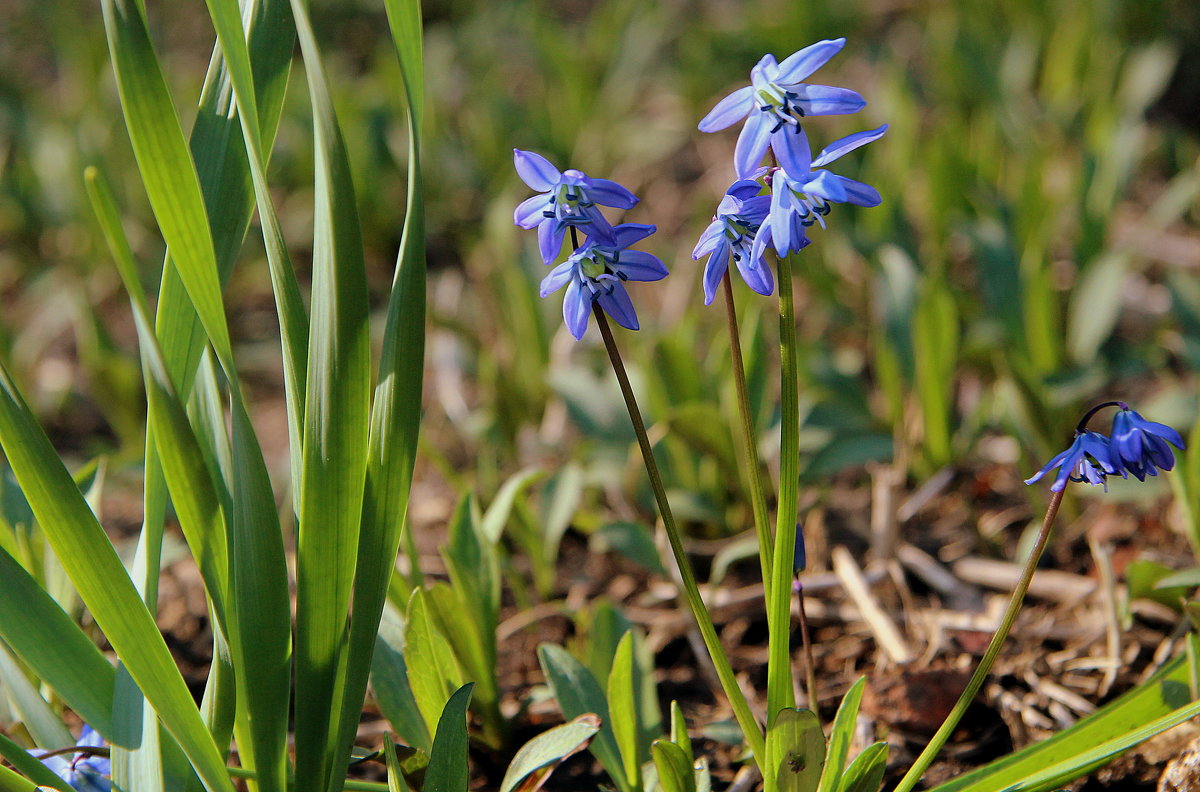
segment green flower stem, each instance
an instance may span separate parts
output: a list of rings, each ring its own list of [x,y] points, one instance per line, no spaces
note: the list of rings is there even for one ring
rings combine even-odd
[[[817,714],[819,704],[815,672],[815,666],[809,629],[804,601],[804,590],[797,580],[796,589],[801,636],[805,665],[805,678],[809,709]]]
[[[767,599],[769,648],[767,693],[768,703],[768,726],[781,709],[795,706],[790,654],[791,600],[798,496],[799,446],[799,410],[797,350],[794,301],[790,263],[786,258],[779,262],[778,271],[779,302],[781,439],[779,496],[770,588],[777,595]]]
[[[722,686],[760,770],[765,770],[762,764],[766,755],[765,738],[737,682],[730,664],[721,644],[714,625],[701,596],[670,507],[643,420],[628,377],[605,314],[598,303],[593,303],[593,311],[618,382],[639,444],[648,476],[683,585],[687,602],[698,625]]]
[[[723,278],[724,295],[736,393],[741,422],[741,431],[755,525],[759,548],[765,602],[771,602],[771,581],[770,574],[772,567],[773,541],[769,526],[769,515],[766,500],[762,466],[759,458],[755,431],[750,407],[738,325],[730,274],[727,268]]]
[[[1039,560],[1047,544],[1050,532],[1065,492],[1061,490],[1052,494],[1045,517],[1034,546],[1030,552],[997,631],[993,636],[979,664],[973,673],[965,689],[946,719],[893,792],[908,792],[913,789],[950,736],[979,691],[1015,622]]]

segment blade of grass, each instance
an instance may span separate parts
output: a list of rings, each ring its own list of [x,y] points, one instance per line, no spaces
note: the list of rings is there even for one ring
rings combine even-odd
[[[314,121],[315,194],[311,323],[305,404],[297,560],[296,692],[295,721],[297,792],[324,792],[344,772],[345,747],[340,742],[343,705],[360,711],[361,701],[345,702],[342,688],[348,635],[347,620],[358,552],[366,471],[370,386],[367,288],[358,215],[346,150],[334,112],[318,47],[303,0],[293,0],[292,7],[306,71]]]

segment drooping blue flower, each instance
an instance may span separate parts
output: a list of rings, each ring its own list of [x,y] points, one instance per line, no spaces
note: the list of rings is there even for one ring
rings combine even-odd
[[[796,163],[800,119],[810,116],[854,113],[866,105],[865,99],[852,90],[802,82],[843,48],[845,38],[817,42],[793,54],[779,64],[771,54],[765,55],[751,71],[751,85],[739,89],[721,100],[697,126],[703,132],[715,132],[747,118],[735,148],[735,169],[739,178],[747,178],[757,168],[769,145],[780,164],[789,167]]]
[[[111,762],[109,758],[85,753],[76,753],[69,759],[64,755],[55,755],[39,758],[41,762],[78,792],[112,792],[111,773]],[[85,723],[76,747],[102,748],[105,744],[103,738]],[[30,751],[31,755],[38,756],[36,752]]]
[[[561,172],[545,158],[533,152],[514,149],[514,162],[518,174],[527,185],[539,193],[518,205],[514,212],[514,224],[525,229],[538,228],[539,246],[544,262],[549,265],[557,258],[567,229],[572,226],[579,227],[588,235],[612,242],[612,227],[600,211],[596,204],[627,210],[638,203],[638,199],[626,188],[610,180],[590,178],[580,171],[571,169]]]
[[[1122,473],[1107,436],[1091,431],[1077,431],[1074,441],[1070,447],[1053,458],[1031,478],[1025,480],[1026,485],[1035,483],[1053,469],[1058,467],[1059,471],[1051,487],[1051,491],[1058,492],[1064,488],[1068,480],[1106,486],[1106,476]]]
[[[703,286],[706,305],[711,304],[715,297],[717,287],[728,269],[730,258],[735,262],[742,277],[750,288],[759,294],[768,295],[772,293],[774,285],[773,273],[762,257],[763,247],[755,243],[770,209],[770,196],[758,195],[762,188],[758,182],[747,179],[735,182],[724,196],[711,223],[701,236],[692,254],[693,260],[708,255],[703,277]]]
[[[602,309],[624,328],[635,330],[639,328],[637,316],[624,285],[624,281],[657,281],[669,274],[666,267],[658,258],[648,253],[626,249],[657,231],[655,225],[628,223],[612,227],[612,242],[591,235],[568,259],[554,268],[541,282],[540,294],[544,298],[566,286],[563,308],[564,322],[575,339],[581,339],[586,331],[593,304],[598,302]]]
[[[1168,471],[1172,469],[1175,461],[1171,445],[1181,450],[1185,450],[1185,443],[1179,432],[1167,425],[1146,420],[1138,413],[1121,404],[1121,408],[1113,419],[1111,447],[1113,451],[1113,462],[1143,482],[1146,475],[1157,476],[1159,470]]]
[[[859,132],[840,139],[824,149],[816,159],[812,159],[806,134],[801,129],[796,135],[796,156],[791,169],[786,167],[774,169],[769,176],[772,190],[769,217],[770,234],[760,234],[756,248],[772,242],[780,257],[799,250],[810,244],[805,230],[818,222],[824,228],[824,216],[830,212],[832,203],[846,203],[871,208],[881,203],[879,192],[869,185],[821,168],[847,153],[882,137],[889,126],[885,124],[877,129]]]

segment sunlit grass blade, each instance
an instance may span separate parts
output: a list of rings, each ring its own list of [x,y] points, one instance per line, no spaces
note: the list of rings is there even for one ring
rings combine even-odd
[[[0,638],[47,684],[76,712],[106,738],[113,736],[111,711],[114,679],[113,668],[77,625],[29,574],[6,552],[0,549]]]
[[[29,754],[20,746],[0,733],[0,754],[18,770],[35,783],[66,792],[74,792],[73,788],[37,759]],[[23,792],[32,792],[34,784],[24,781],[24,786],[13,786]],[[6,780],[16,785],[16,779],[0,774],[0,782]],[[8,769],[0,766],[0,770],[4,770],[11,774]]]
[[[322,792],[343,774],[346,747],[340,740],[343,706],[360,711],[361,701],[344,702],[343,682],[348,638],[348,614],[358,552],[366,467],[370,388],[368,298],[358,215],[348,159],[329,95],[320,55],[303,0],[293,0],[292,6],[307,75],[314,122],[315,193],[311,321],[305,407],[297,556],[296,700],[295,712],[296,776],[299,792]]]
[[[116,552],[10,378],[7,369],[0,365],[0,444],[50,544],[101,629],[157,711],[163,723],[185,751],[210,790],[232,790],[221,756],[199,717],[188,690],[151,615],[144,606]]]

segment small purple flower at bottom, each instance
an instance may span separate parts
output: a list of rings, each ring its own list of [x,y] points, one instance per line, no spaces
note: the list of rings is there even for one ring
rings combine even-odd
[[[1157,476],[1158,470],[1169,471],[1174,467],[1174,456],[1170,445],[1184,451],[1185,444],[1179,432],[1167,425],[1146,420],[1138,413],[1121,404],[1121,409],[1113,419],[1111,447],[1113,452],[1113,462],[1140,480],[1144,480],[1146,475]]]
[[[693,260],[708,255],[703,277],[703,286],[706,305],[712,304],[717,288],[726,272],[732,257],[742,277],[752,290],[763,295],[771,294],[774,287],[774,276],[762,256],[765,247],[756,241],[770,209],[770,196],[757,194],[763,189],[757,181],[747,179],[735,182],[729,189],[719,205],[712,222],[701,236],[692,254]]]
[[[109,758],[85,753],[76,753],[70,760],[64,755],[54,755],[39,759],[43,764],[79,792],[112,792],[112,783],[108,778],[111,774],[111,762]],[[85,724],[76,745],[80,747],[101,748],[105,746],[103,738],[89,726]],[[30,751],[31,755],[38,756],[36,752]]]
[[[519,204],[514,212],[514,224],[525,229],[538,228],[539,248],[544,261],[548,266],[558,257],[567,228],[579,227],[589,236],[602,237],[610,243],[612,227],[602,214],[597,204],[627,210],[639,201],[626,187],[606,179],[590,178],[580,171],[571,169],[561,172],[540,154],[514,148],[514,163],[519,176],[531,188],[540,192]]]
[[[1119,474],[1123,472],[1115,461],[1108,437],[1092,431],[1077,432],[1074,441],[1070,447],[1053,458],[1030,479],[1024,480],[1027,485],[1035,483],[1053,469],[1058,467],[1059,471],[1051,487],[1051,491],[1058,492],[1064,488],[1068,480],[1104,486],[1106,491],[1106,476]]]
[[[613,243],[592,236],[565,261],[554,268],[541,282],[540,295],[544,298],[563,287],[567,287],[563,305],[563,315],[566,326],[576,339],[581,339],[586,331],[593,303],[597,304],[622,327],[633,330],[639,329],[637,315],[624,285],[624,281],[655,281],[667,276],[668,270],[658,258],[648,253],[625,249],[656,232],[656,225],[632,224],[619,224],[612,228]]]

